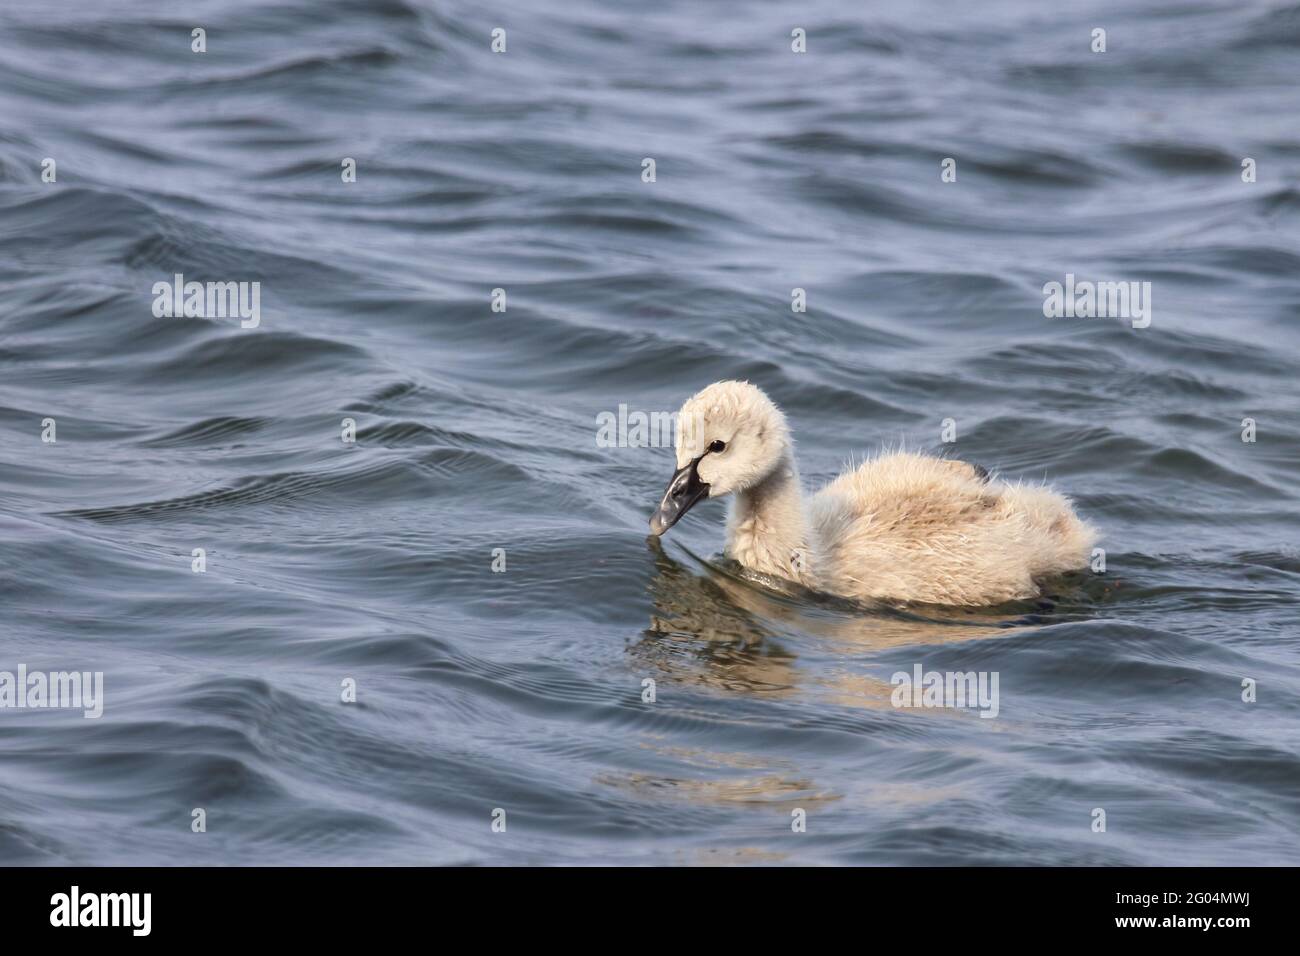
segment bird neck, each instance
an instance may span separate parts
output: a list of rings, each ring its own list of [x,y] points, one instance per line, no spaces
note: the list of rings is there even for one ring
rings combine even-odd
[[[735,494],[728,527],[727,553],[746,567],[759,572],[779,576],[814,588],[812,561],[813,557],[800,480],[792,452],[787,450],[780,464],[760,483]]]

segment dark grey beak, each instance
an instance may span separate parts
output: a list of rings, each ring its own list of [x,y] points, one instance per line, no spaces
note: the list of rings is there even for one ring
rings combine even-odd
[[[653,535],[662,535],[670,528],[700,500],[708,496],[709,486],[700,480],[697,469],[703,455],[692,460],[685,466],[675,472],[657,510],[650,518],[650,529]]]

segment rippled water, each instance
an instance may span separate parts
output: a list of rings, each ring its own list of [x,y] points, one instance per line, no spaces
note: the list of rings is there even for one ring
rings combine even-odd
[[[1284,863],[1300,850],[1300,499],[1300,226],[1300,5],[1222,0],[1127,4],[949,3],[483,4],[398,0],[0,5],[0,669],[103,671],[105,714],[0,709],[0,861],[27,863]],[[599,446],[601,412],[670,411],[701,385],[732,376],[760,383],[790,414],[806,482],[823,483],[850,457],[902,443],[968,458],[1016,479],[1053,481],[1101,531],[1107,571],[1054,582],[1050,601],[977,612],[927,608],[872,612],[764,591],[719,560],[723,507],[705,502],[655,547],[645,522],[673,467],[669,449]],[[999,674],[1000,714],[892,708],[890,675],[922,668]],[[1152,282],[1152,323],[1044,316],[1042,287],[1065,278]],[[262,320],[154,317],[154,282],[260,281]],[[191,52],[191,28],[207,29],[207,53]],[[506,53],[490,52],[492,28],[506,28]],[[806,289],[808,312],[791,312],[791,289]],[[807,54],[791,52],[793,28],[807,30]],[[1093,28],[1107,30],[1107,52],[1090,51]]]

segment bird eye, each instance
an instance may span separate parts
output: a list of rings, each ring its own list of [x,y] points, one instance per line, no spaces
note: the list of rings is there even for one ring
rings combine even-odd
[[[714,453],[719,453],[725,450],[726,444],[721,440],[713,440],[708,447],[708,451]]]

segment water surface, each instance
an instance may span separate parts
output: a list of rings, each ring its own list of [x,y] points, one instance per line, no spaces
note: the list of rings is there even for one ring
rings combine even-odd
[[[105,714],[0,709],[0,862],[30,864],[1281,864],[1300,851],[1300,422],[1300,227],[1300,5],[1232,0],[1066,4],[633,3],[284,0],[100,4],[0,5],[0,669],[104,671]],[[700,386],[725,377],[756,381],[789,413],[807,483],[829,480],[847,460],[900,444],[971,459],[1013,480],[1054,482],[1101,531],[1107,571],[1054,582],[1050,601],[987,611],[862,612],[754,588],[718,561],[724,508],[705,502],[655,548],[645,523],[673,467],[669,449],[599,446],[601,413],[671,411]],[[1042,286],[1065,278],[1152,282],[1152,323],[1044,317]],[[891,707],[891,675],[924,669],[999,673],[1000,714]],[[261,282],[261,320],[154,317],[152,286],[179,273],[191,280]],[[207,53],[190,52],[192,28],[207,29]],[[507,53],[490,52],[492,28],[507,29]],[[807,30],[808,53],[790,51],[793,28]],[[793,288],[807,290],[807,313],[790,311]],[[1107,52],[1090,51],[1093,28],[1107,29]],[[190,832],[193,809],[207,810],[207,833]]]

